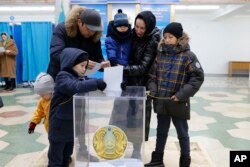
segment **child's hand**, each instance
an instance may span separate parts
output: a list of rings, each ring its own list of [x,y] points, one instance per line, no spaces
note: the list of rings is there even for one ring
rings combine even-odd
[[[102,62],[101,63],[101,68],[111,67],[110,61],[104,61]]]
[[[106,84],[102,79],[98,79],[96,80],[97,82],[97,88],[102,91],[105,89],[107,85]]]
[[[34,132],[36,125],[35,123],[31,122],[29,125],[28,133],[30,134],[34,133]]]
[[[126,82],[123,81],[120,85],[122,90],[125,91],[126,89]]]

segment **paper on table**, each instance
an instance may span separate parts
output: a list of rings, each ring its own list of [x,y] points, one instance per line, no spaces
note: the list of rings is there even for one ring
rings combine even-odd
[[[107,86],[105,90],[106,91],[121,91],[121,87],[120,84],[122,83],[123,73],[123,66],[114,66],[116,67],[112,67],[104,68],[104,81],[106,82]]]
[[[5,52],[5,48],[2,46],[0,46],[0,53],[3,52]]]
[[[91,75],[93,74],[101,68],[101,63],[96,63],[94,67],[91,69],[87,69],[87,70],[84,75],[86,76]]]

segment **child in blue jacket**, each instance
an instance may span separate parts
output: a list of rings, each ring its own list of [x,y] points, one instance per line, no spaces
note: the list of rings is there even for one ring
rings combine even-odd
[[[111,64],[111,66],[124,65],[122,66],[128,65],[129,61],[129,57],[131,48],[131,25],[129,24],[127,15],[123,13],[121,9],[119,9],[117,14],[114,16],[114,20],[113,20],[109,22],[107,36],[105,40],[106,51],[107,53],[107,57]]]
[[[59,166],[64,167],[68,166],[73,152],[74,141],[73,120],[73,95],[77,93],[85,93],[90,91],[94,91],[98,89],[102,91],[106,88],[106,83],[101,79],[93,79],[85,80],[83,77],[88,65],[88,54],[80,49],[74,48],[65,48],[62,52],[60,56],[60,66],[61,70],[56,77],[54,93],[51,103],[50,113],[49,120],[49,144],[48,159],[49,157],[48,167],[55,167]]]

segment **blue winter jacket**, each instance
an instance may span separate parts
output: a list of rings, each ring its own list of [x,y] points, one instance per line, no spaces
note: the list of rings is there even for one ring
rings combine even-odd
[[[131,48],[131,28],[130,24],[128,27],[128,31],[124,33],[119,33],[113,25],[114,21],[110,21],[108,27],[107,38],[106,36],[105,43],[107,55],[108,60],[110,61],[112,66],[115,66],[119,64],[124,66],[128,65],[129,61],[129,57]]]
[[[97,90],[97,83],[96,79],[84,80],[79,79],[78,75],[72,69],[72,68],[77,57],[81,55],[88,56],[88,54],[80,49],[72,48],[67,48],[62,51],[62,55],[60,57],[61,66],[61,70],[57,75],[55,84],[54,93],[51,103],[50,113],[49,120],[49,139],[53,141],[69,142],[73,142],[73,95],[77,93],[84,93]]]

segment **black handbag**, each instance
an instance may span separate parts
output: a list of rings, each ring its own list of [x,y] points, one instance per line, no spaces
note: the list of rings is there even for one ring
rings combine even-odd
[[[0,108],[4,106],[2,98],[0,96]]]
[[[159,114],[164,114],[177,117],[186,119],[190,119],[190,111],[189,113],[190,107],[188,101],[175,101],[168,99],[154,99],[153,103],[154,109],[155,112]]]

